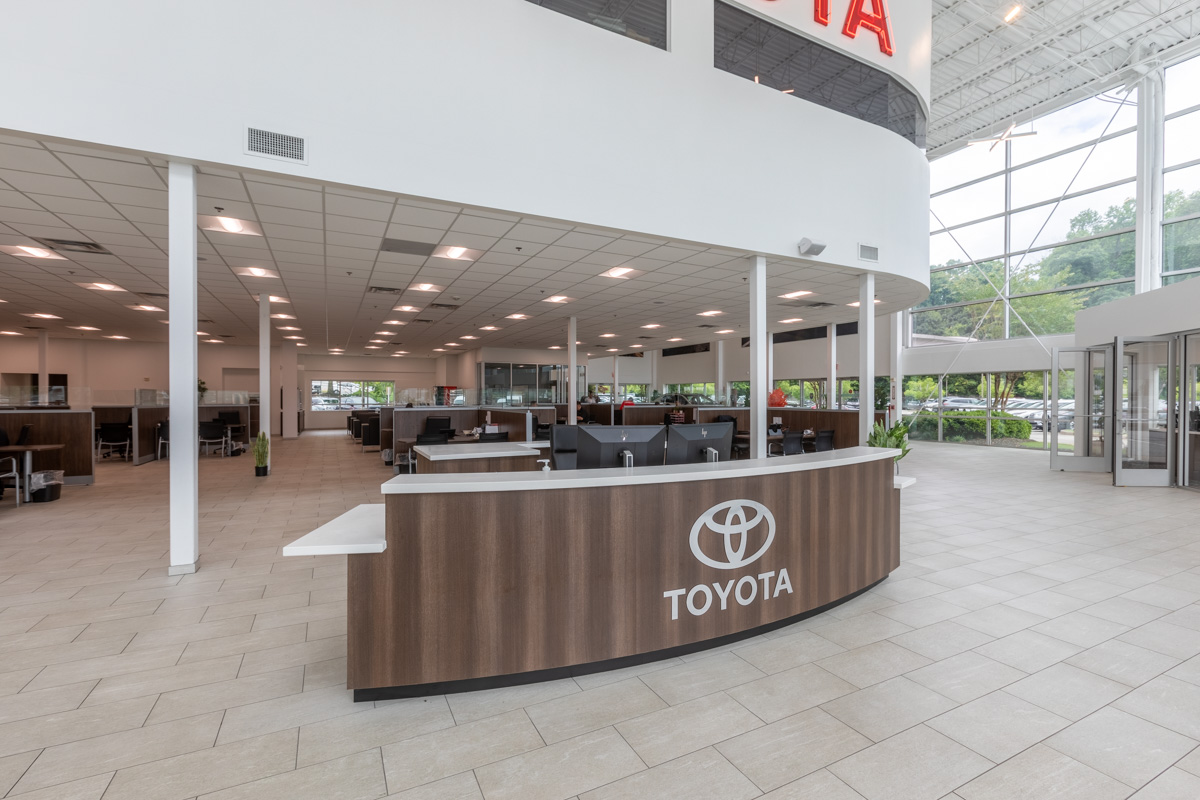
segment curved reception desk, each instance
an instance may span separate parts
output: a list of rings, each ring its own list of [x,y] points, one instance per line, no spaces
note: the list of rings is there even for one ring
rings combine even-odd
[[[893,450],[852,448],[802,456],[681,466],[577,471],[401,476],[385,484],[384,532],[375,531],[373,546],[353,547],[357,531],[372,540],[364,525],[330,523],[321,542],[305,550],[305,538],[288,547],[294,554],[348,552],[348,684],[358,700],[433,694],[528,682],[626,666],[715,646],[794,622],[852,597],[879,582],[899,565],[899,494],[893,475]]]

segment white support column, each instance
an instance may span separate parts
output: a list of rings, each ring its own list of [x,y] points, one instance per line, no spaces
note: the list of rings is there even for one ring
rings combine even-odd
[[[1160,66],[1144,76],[1138,83],[1137,124],[1137,151],[1135,291],[1141,293],[1159,288],[1161,284],[1162,252],[1164,136],[1164,80],[1163,71]]]
[[[749,292],[750,350],[750,457],[754,459],[767,458],[767,395],[769,391],[767,380],[768,376],[767,355],[770,345],[766,322],[766,293],[767,269],[765,256],[751,256],[750,261]]]
[[[774,369],[774,348],[773,335],[767,333],[766,350],[767,368],[766,379],[767,393],[770,394],[774,389],[775,376]]]
[[[48,330],[40,330],[38,334],[38,395],[37,404],[45,406],[49,404],[50,394],[48,356],[49,339]]]
[[[265,432],[269,439],[272,434],[274,417],[272,411],[276,404],[272,402],[271,381],[271,312],[269,294],[262,292],[259,296],[259,342],[258,363],[260,432]],[[269,475],[271,461],[269,453],[267,466]]]
[[[725,397],[728,405],[734,404],[727,390],[725,340],[718,340],[716,344],[716,391],[719,397]]]
[[[830,409],[836,409],[838,405],[837,362],[837,325],[831,322],[827,327],[827,367],[826,390],[826,407]]]
[[[874,309],[875,291],[875,274],[866,273],[859,276],[859,315],[858,330],[859,352],[859,444],[865,446],[874,424],[875,402],[874,388],[875,380],[875,349],[876,317]]]
[[[171,441],[169,469],[170,541],[169,575],[193,573],[198,567],[198,348],[196,331],[198,314],[197,259],[197,209],[195,171],[193,165],[171,162],[168,167],[169,363],[169,417],[174,434]]]
[[[649,371],[649,385],[647,395],[647,401],[653,396],[653,392],[662,390],[658,384],[658,368],[660,351],[651,351],[645,355],[650,360]]]
[[[577,320],[576,316],[571,316],[568,321],[567,335],[568,365],[569,372],[568,376],[567,405],[566,419],[568,425],[577,425],[577,416],[575,405],[580,399],[577,374],[578,370],[578,348],[576,344],[577,338]]]
[[[890,335],[889,348],[889,372],[891,383],[891,398],[890,402],[894,409],[890,423],[895,424],[903,420],[904,396],[903,387],[904,381],[903,350],[904,316],[903,312],[897,312],[889,316]]]
[[[614,354],[612,358],[611,390],[610,395],[611,399],[610,408],[610,424],[616,425],[616,410],[619,404],[617,397],[618,393],[619,367],[618,362],[618,355]]]
[[[299,385],[298,380],[298,348],[295,341],[285,341],[281,347],[281,359],[282,425],[281,434],[283,439],[295,439],[299,435],[298,415],[299,411],[298,402]]]

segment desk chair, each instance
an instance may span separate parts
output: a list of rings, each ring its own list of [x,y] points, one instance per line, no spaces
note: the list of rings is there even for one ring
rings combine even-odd
[[[169,454],[169,419],[159,423],[157,427],[157,433],[156,452],[159,459],[163,458],[163,451],[165,446],[168,456]]]
[[[16,496],[16,507],[19,508],[21,499],[21,475],[17,456],[0,458],[0,498],[4,492],[3,480],[7,478],[12,478],[13,482],[14,493]],[[7,436],[5,435],[4,439],[7,444]]]
[[[199,446],[205,449],[205,454],[210,454],[212,445],[218,445],[221,456],[225,456],[227,447],[226,426],[220,422],[199,422]]]
[[[803,431],[790,431],[783,434],[783,439],[781,443],[781,454],[786,456],[802,454],[805,452]]]
[[[109,457],[115,452],[121,453],[124,460],[129,461],[131,454],[131,438],[129,425],[125,423],[100,423],[97,440],[96,458]]]
[[[750,445],[749,442],[740,442],[734,441],[731,447],[731,452],[732,458],[743,458],[749,456]]]
[[[548,441],[550,437],[550,432],[552,425],[548,423],[539,423],[536,424],[535,441]]]
[[[577,461],[577,448],[578,434],[576,426],[556,425],[550,429],[550,454],[551,466],[553,470],[575,469]]]
[[[479,437],[479,442],[509,442],[509,434],[506,430],[501,432],[481,433]]]
[[[33,425],[31,424],[24,424],[22,426],[15,443],[16,445],[20,446],[28,444],[30,438]]]
[[[380,432],[380,420],[377,418],[364,421],[361,427],[361,450],[365,451],[367,447],[381,447]]]
[[[833,443],[835,430],[821,430],[817,432],[815,442],[815,452],[831,451],[835,449]]]

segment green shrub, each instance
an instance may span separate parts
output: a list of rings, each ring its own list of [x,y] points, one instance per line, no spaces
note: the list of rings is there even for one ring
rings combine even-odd
[[[945,441],[960,442],[971,440],[982,440],[987,438],[987,411],[956,411],[943,417],[943,437]],[[1028,439],[1032,431],[1031,423],[1003,412],[993,412],[992,435],[993,439]],[[938,421],[936,413],[922,413],[909,423],[911,439],[937,441]]]

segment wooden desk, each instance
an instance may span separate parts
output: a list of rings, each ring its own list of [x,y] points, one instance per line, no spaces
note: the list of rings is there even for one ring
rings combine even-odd
[[[7,455],[23,454],[22,484],[25,503],[31,502],[30,479],[32,471],[32,458],[34,453],[38,453],[61,450],[65,448],[65,444],[27,444],[25,445],[16,445],[0,446],[0,457]]]

